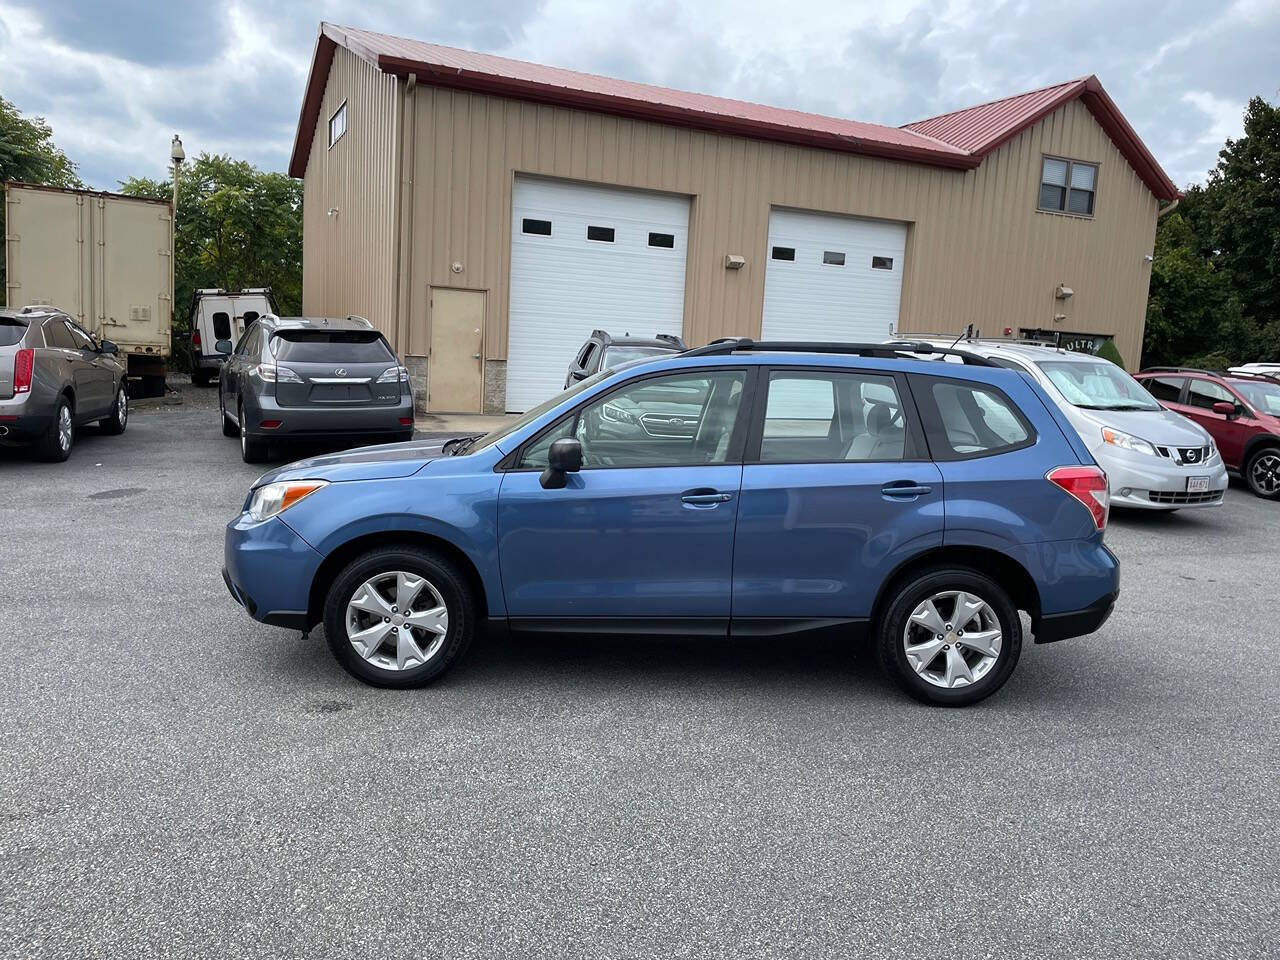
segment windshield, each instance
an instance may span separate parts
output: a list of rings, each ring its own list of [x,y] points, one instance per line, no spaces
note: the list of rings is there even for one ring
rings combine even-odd
[[[1232,381],[1232,386],[1254,407],[1264,413],[1274,416],[1280,417],[1280,385],[1263,382]]]
[[[491,446],[532,422],[567,398],[574,395],[612,375],[614,371],[605,369],[576,383],[567,389],[536,406],[510,422],[482,437],[473,444],[460,452],[468,454],[478,452]]]
[[[611,346],[606,349],[603,357],[602,366],[607,369],[611,369],[635,360],[671,354],[676,351],[660,346],[648,346],[629,345],[625,346]]]
[[[272,348],[276,358],[281,361],[331,363],[336,362],[355,363],[392,361],[393,355],[377,331],[299,331],[289,330],[273,334]]]
[[[1106,410],[1136,410],[1157,411],[1163,409],[1141,385],[1119,367],[1107,361],[1086,362],[1074,361],[1036,361],[1038,365],[1068,402],[1079,408]]]

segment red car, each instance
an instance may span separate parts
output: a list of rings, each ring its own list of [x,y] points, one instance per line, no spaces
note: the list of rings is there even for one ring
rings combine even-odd
[[[1155,367],[1140,372],[1134,376],[1164,406],[1200,424],[1211,434],[1229,471],[1243,477],[1255,494],[1266,499],[1280,499],[1280,377],[1259,374],[1223,373],[1187,368]]]

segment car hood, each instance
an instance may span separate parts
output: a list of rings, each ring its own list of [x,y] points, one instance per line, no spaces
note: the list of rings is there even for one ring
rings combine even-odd
[[[363,447],[301,460],[264,474],[254,484],[255,488],[271,482],[304,479],[322,479],[334,482],[357,480],[391,479],[409,476],[417,472],[427,463],[444,455],[442,448],[450,439],[468,434],[458,434],[451,436],[439,436],[400,443]]]
[[[1183,447],[1207,445],[1210,441],[1208,433],[1196,423],[1181,415],[1166,409],[1140,411],[1081,410],[1077,408],[1078,413],[1085,419],[1098,425],[1098,437],[1088,437],[1091,446],[1101,442],[1100,429],[1105,425],[1158,445]]]

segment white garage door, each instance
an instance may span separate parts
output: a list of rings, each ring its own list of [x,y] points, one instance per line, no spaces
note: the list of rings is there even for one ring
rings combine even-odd
[[[777,340],[879,342],[896,333],[906,241],[906,224],[779,209],[771,211],[763,319],[763,338]]]
[[[516,412],[528,409],[562,390],[568,366],[592,331],[599,328],[616,335],[682,334],[689,201],[686,197],[531,178],[517,178],[514,185],[507,383],[507,410]]]

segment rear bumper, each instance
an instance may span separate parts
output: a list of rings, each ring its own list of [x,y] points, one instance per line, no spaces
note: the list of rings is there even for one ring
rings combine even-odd
[[[41,404],[33,401],[27,393],[8,400],[0,400],[0,444],[11,445],[27,444],[37,439],[47,431],[52,420],[56,409],[53,404]]]
[[[223,579],[232,596],[254,619],[273,625],[303,630],[308,627],[308,614],[311,585],[322,560],[321,556],[278,517],[261,522],[255,521],[247,514],[241,514],[227,525],[225,534]]]
[[[256,438],[277,439],[319,437],[366,437],[412,431],[414,414],[412,395],[402,396],[398,404],[360,407],[280,406],[273,397],[245,395],[244,402],[247,434]],[[280,426],[273,428],[263,428],[259,425],[265,420],[279,420]]]
[[[1110,616],[1119,597],[1119,589],[1113,593],[1100,599],[1088,607],[1080,610],[1041,616],[1035,634],[1035,643],[1040,644],[1054,642],[1084,635],[1094,632],[1102,626]]]

